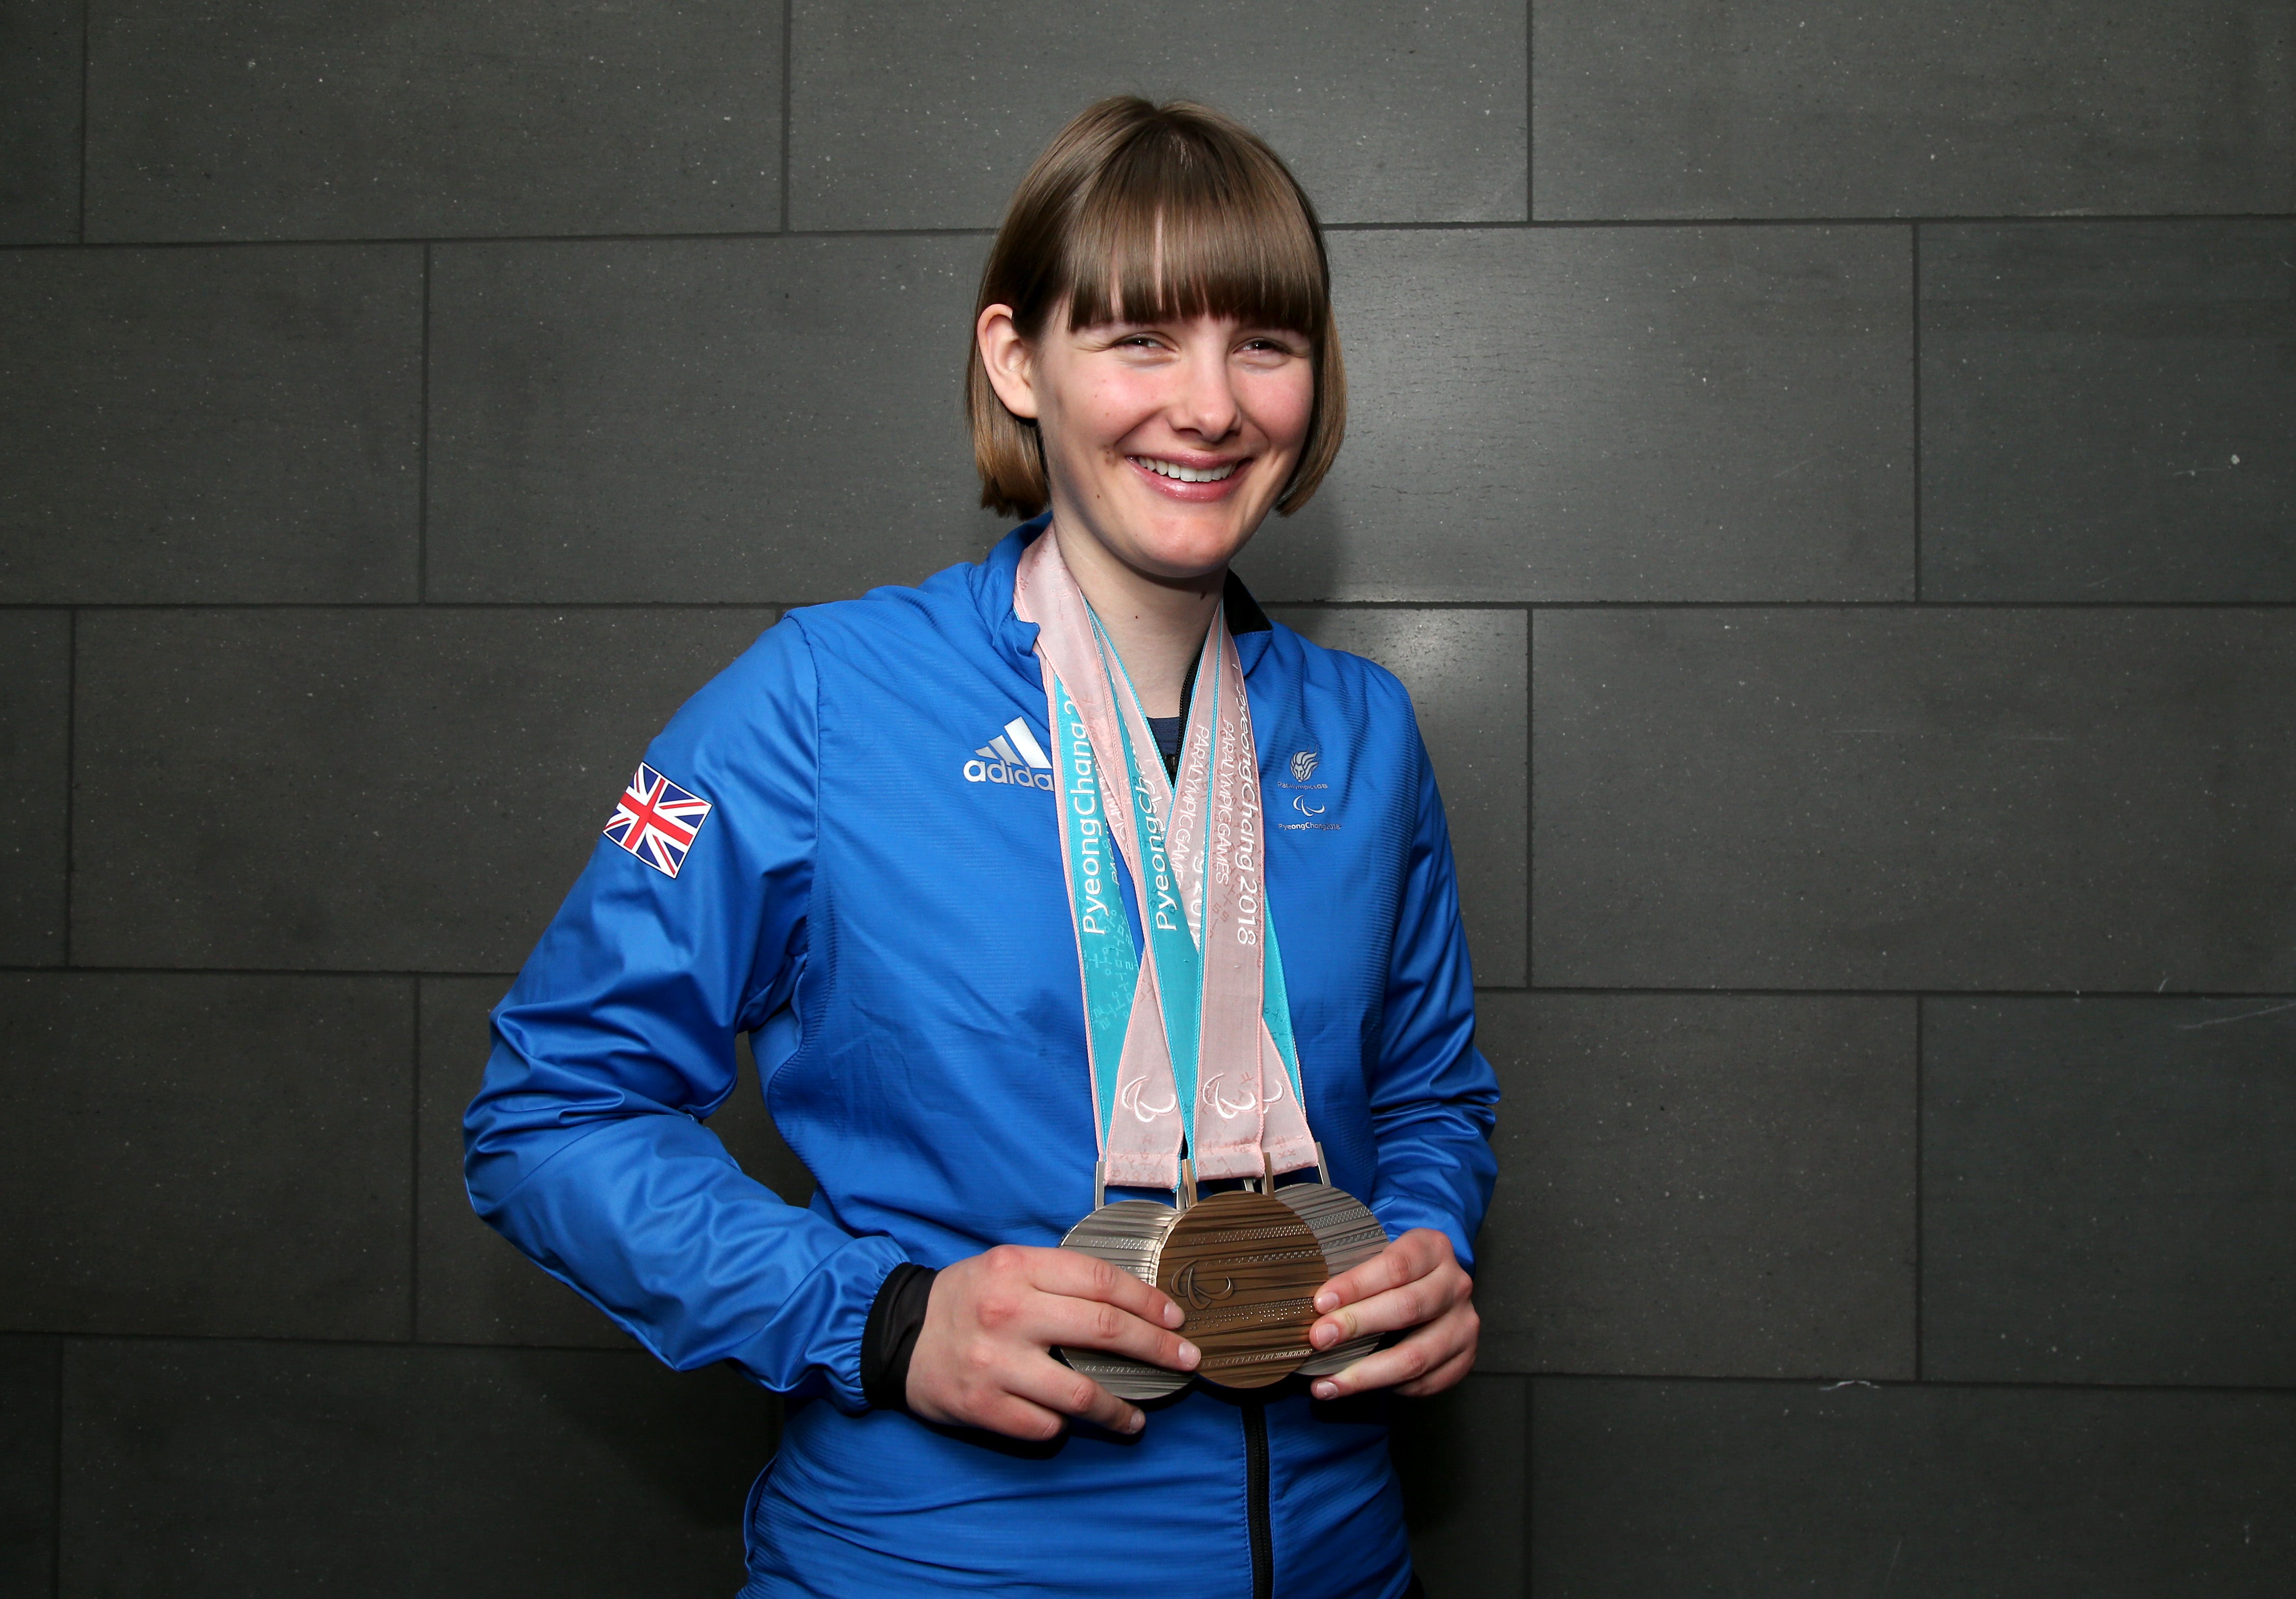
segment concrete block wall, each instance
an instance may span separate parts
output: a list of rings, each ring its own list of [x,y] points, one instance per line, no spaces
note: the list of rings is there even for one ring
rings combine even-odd
[[[483,1057],[483,1017],[570,880],[644,738],[783,607],[917,578],[987,546],[955,408],[972,282],[1012,182],[1066,115],[1107,91],[1206,97],[1267,133],[1324,208],[1356,401],[1349,444],[1317,501],[1265,530],[1239,569],[1284,621],[1394,667],[1414,693],[1454,823],[1488,1053],[1506,1087],[1478,1375],[1398,1422],[1423,1568],[1433,1594],[2276,1594],[2296,1552],[2296,17],[2286,0],[1811,8],[1759,0],[1441,0],[1423,6],[829,4],[448,7],[381,0],[0,0],[0,1592],[59,1595],[730,1594],[746,1482],[774,1447],[774,1404],[722,1373],[670,1375],[468,1217],[454,1124]],[[718,1118],[743,1163],[800,1198],[808,1183],[748,1093]]]

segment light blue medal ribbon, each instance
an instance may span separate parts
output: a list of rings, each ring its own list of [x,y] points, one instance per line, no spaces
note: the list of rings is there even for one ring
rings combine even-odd
[[[1085,723],[1064,685],[1054,676],[1061,723],[1054,734],[1062,753],[1061,804],[1075,925],[1078,929],[1086,1014],[1095,1062],[1103,1064],[1095,1088],[1103,1149],[1115,1112],[1120,1061],[1140,969],[1118,878],[1118,854],[1104,820],[1092,748]]]
[[[1201,1048],[1201,955],[1177,894],[1177,881],[1168,859],[1164,831],[1134,747],[1128,720],[1119,714],[1117,729],[1123,747],[1143,863],[1141,879],[1136,882],[1155,955],[1157,983],[1182,1125],[1184,1153],[1192,1153],[1195,1144],[1194,1116]],[[1116,653],[1102,636],[1106,655]],[[1111,676],[1110,685],[1112,703],[1116,685]],[[1132,692],[1128,675],[1125,690]]]
[[[1095,1061],[1119,1062],[1138,982],[1138,964],[1119,892],[1109,874],[1115,852],[1104,824],[1095,823],[1103,803],[1089,736],[1067,690],[1054,673],[1068,760],[1063,811],[1078,929],[1085,933],[1084,980]],[[1135,883],[1153,948],[1167,1043],[1182,1120],[1184,1153],[1193,1150],[1201,1048],[1202,963],[1198,943],[1178,899],[1163,827],[1126,717],[1117,717],[1144,866]],[[1263,882],[1263,1015],[1296,1102],[1304,1106],[1304,1095],[1282,962]],[[1111,1065],[1097,1086],[1103,1148],[1116,1106],[1118,1071]],[[1210,693],[1216,734],[1223,662],[1215,655]],[[1122,672],[1121,659],[1094,617],[1093,626],[1104,654]],[[1122,687],[1139,704],[1127,671]],[[1119,685],[1111,674],[1108,679],[1112,702]],[[1199,873],[1200,901],[1209,873]]]

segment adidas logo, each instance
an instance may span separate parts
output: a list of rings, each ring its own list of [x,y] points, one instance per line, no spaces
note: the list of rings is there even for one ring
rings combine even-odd
[[[1054,787],[1051,761],[1023,722],[1017,717],[1005,725],[1000,734],[975,751],[975,758],[965,761],[963,770],[966,782],[1031,786],[1051,791]]]

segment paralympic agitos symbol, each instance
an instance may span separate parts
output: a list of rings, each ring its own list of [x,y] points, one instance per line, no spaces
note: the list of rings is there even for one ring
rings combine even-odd
[[[1198,1263],[1192,1261],[1183,1267],[1172,1280],[1172,1285],[1194,1310],[1204,1310],[1214,1303],[1232,1297],[1235,1291],[1233,1277],[1225,1279],[1222,1289],[1215,1292],[1206,1291],[1197,1281]]]

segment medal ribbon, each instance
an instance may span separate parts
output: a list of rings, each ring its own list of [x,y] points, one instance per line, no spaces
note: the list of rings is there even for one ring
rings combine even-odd
[[[1317,1153],[1306,1119],[1287,993],[1267,902],[1259,775],[1244,677],[1223,611],[1217,608],[1201,655],[1177,783],[1168,778],[1138,696],[1046,529],[1022,555],[1015,578],[1015,613],[1039,627],[1037,647],[1057,754],[1064,867],[1078,948],[1096,1122],[1107,1183],[1176,1189],[1184,1144],[1201,1178],[1248,1177],[1316,1165]],[[1138,955],[1114,873],[1118,858],[1131,872],[1146,928]]]

